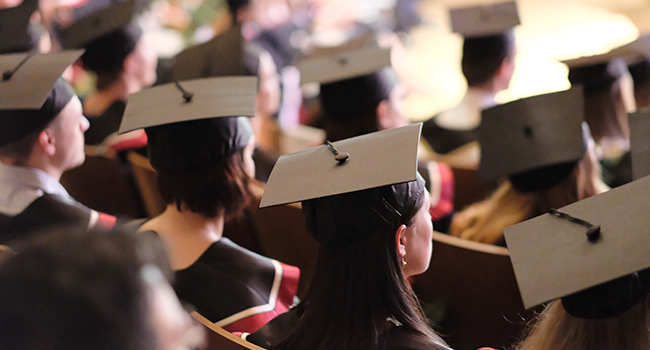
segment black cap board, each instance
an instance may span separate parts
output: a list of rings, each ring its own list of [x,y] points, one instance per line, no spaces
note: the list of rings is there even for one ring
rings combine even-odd
[[[647,230],[650,218],[650,177],[646,177],[628,184],[575,203],[555,211],[507,228],[504,232],[515,274],[524,306],[529,308],[561,297],[566,310],[574,316],[584,318],[608,318],[625,311],[644,298],[650,291],[650,277],[644,269],[650,268],[650,256],[647,252],[648,238]]]
[[[21,4],[15,7],[3,9],[0,10],[0,53],[25,52],[34,49],[34,41],[30,32],[30,19],[32,15],[38,8],[39,1],[35,0],[24,0]]]
[[[453,32],[461,34],[466,38],[488,36],[501,34],[520,24],[520,20],[516,3],[517,2],[512,1],[479,6],[451,9],[450,12],[451,23]]]
[[[584,118],[582,90],[578,87],[570,90],[525,98],[488,109],[483,111],[479,140],[481,147],[481,160],[478,172],[479,180],[484,181],[497,180],[503,177],[555,164],[578,160],[583,157],[586,150],[581,124]]]
[[[172,76],[174,80],[186,80],[206,77],[237,76],[250,75],[245,63],[244,56],[244,40],[241,33],[241,25],[237,25],[205,43],[191,47],[178,54],[174,59],[172,71]]]
[[[381,131],[335,142],[292,154],[280,156],[269,178],[260,204],[261,208],[347,193],[388,185],[413,181],[417,176],[417,152],[422,124],[418,123],[399,128]]]
[[[109,5],[78,20],[62,31],[61,38],[63,48],[78,48],[83,47],[89,43],[106,35],[130,23],[135,13],[135,1],[129,0],[127,1],[116,1]]]

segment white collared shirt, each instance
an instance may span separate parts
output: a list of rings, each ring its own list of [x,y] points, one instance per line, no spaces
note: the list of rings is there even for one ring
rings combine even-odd
[[[17,215],[23,211],[35,200],[47,193],[66,197],[70,197],[68,193],[62,185],[50,175],[43,171],[35,168],[10,165],[0,162],[0,213],[11,216]]]

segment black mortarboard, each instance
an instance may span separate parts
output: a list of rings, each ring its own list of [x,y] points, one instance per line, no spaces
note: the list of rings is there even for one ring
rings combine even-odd
[[[512,28],[520,24],[520,20],[516,3],[517,2],[512,1],[480,6],[451,9],[450,12],[451,23],[453,32],[461,34],[466,38],[489,36],[505,33]]]
[[[132,21],[135,9],[135,1],[118,1],[107,5],[103,8],[87,15],[72,24],[62,32],[62,45],[67,48],[74,48],[85,47],[86,51],[80,60],[85,68],[97,73],[117,71],[122,67],[125,59],[135,48],[142,35],[142,29]]]
[[[481,159],[478,175],[482,181],[497,180],[504,176],[510,176],[558,164],[579,161],[584,155],[586,149],[581,125],[584,117],[582,89],[573,88],[566,91],[530,97],[491,108],[483,111],[480,129]]]
[[[617,80],[627,73],[627,66],[626,61],[613,51],[605,54],[593,56],[583,57],[571,60],[563,61],[569,68],[569,74],[568,78],[572,85],[582,85],[586,93],[600,90],[609,87]]]
[[[80,57],[83,51],[79,50],[47,54],[39,54],[33,53],[0,55],[0,72],[3,76],[0,80],[0,147],[18,141],[30,133],[46,127],[59,113],[75,95],[73,89],[61,77],[62,72]]]
[[[10,8],[0,9],[0,54],[31,51],[37,46],[37,41],[31,29],[30,20],[31,16],[38,8],[38,0],[24,0],[20,5]]]
[[[208,42],[188,48],[175,57],[172,72],[173,80],[182,80],[195,79],[209,77],[232,76],[239,76],[250,75],[255,72],[248,68],[246,60],[247,58],[246,46],[241,33],[241,25],[238,25],[217,36]]]
[[[627,310],[644,299],[650,290],[650,256],[647,252],[647,229],[650,216],[650,176],[567,206],[553,213],[546,214],[505,229],[505,236],[524,306],[530,308],[553,299],[562,298],[563,305],[567,312],[576,317],[593,319],[613,317]]]
[[[253,77],[224,77],[218,78],[200,79],[162,85],[143,90],[130,96],[120,128],[120,133],[145,128],[148,138],[149,158],[153,167],[159,170],[177,173],[198,171],[209,167],[228,157],[246,145],[252,136],[252,129],[248,120],[239,116],[253,117],[255,110],[255,103],[257,88],[257,79]]]
[[[77,48],[84,47],[90,43],[127,25],[132,21],[135,11],[135,2],[132,0],[126,1],[117,1],[76,21],[62,31],[61,36],[62,46],[65,48]]]
[[[367,227],[397,223],[402,217],[399,207],[415,207],[414,201],[420,200],[424,189],[424,182],[417,174],[417,152],[422,123],[418,123],[403,127],[376,132],[336,142],[280,157],[269,178],[260,204],[260,208],[302,201],[306,225],[309,230],[319,242],[329,244],[338,244],[359,239],[368,231]],[[349,229],[350,225],[365,225],[367,228]]]

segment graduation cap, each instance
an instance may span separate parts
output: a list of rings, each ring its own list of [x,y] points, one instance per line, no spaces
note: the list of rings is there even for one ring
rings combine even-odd
[[[583,157],[586,150],[581,125],[584,118],[582,89],[578,87],[566,91],[530,97],[494,107],[483,111],[480,129],[481,159],[478,175],[481,181],[497,180],[504,176],[510,176],[537,169],[541,169],[553,165],[577,161]]]
[[[131,23],[135,12],[135,1],[130,0],[126,1],[116,1],[107,6],[84,17],[78,20],[62,31],[61,36],[61,43],[64,48],[77,48],[84,47],[90,43],[119,29]]]
[[[319,55],[307,58],[297,63],[296,66],[299,70],[301,75],[301,83],[306,83],[315,82],[323,84],[370,74],[391,65],[390,49],[386,49],[377,47],[371,47],[339,52],[334,52],[331,54]]]
[[[220,34],[208,42],[188,48],[180,53],[174,58],[174,62],[172,70],[172,76],[174,80],[185,80],[209,77],[252,75],[251,69],[247,68],[246,59],[249,58],[245,48],[249,47],[245,43],[241,32],[242,28],[240,24]]]
[[[632,175],[634,180],[650,175],[650,141],[648,137],[650,134],[650,109],[646,109],[635,111],[637,112],[629,114],[630,133],[632,168]]]
[[[607,53],[599,55],[582,57],[562,62],[569,67],[569,74],[568,78],[572,85],[582,84],[586,93],[597,91],[608,87],[627,73],[627,64],[624,58],[621,57],[621,52],[611,51]]]
[[[417,150],[422,124],[418,123],[403,127],[376,132],[344,140],[283,156],[279,158],[269,178],[261,201],[260,208],[303,201],[311,199],[330,196],[415,180],[417,172]]]
[[[0,145],[6,145],[19,140],[30,133],[44,127],[57,116],[75,94],[71,87],[60,77],[63,71],[77,60],[84,51],[79,50],[45,54],[29,53],[0,55],[0,104]]]
[[[529,308],[560,297],[564,307],[568,313],[576,317],[595,319],[612,317],[627,310],[644,299],[650,291],[650,256],[647,252],[647,220],[650,216],[650,176],[639,180],[505,229],[505,236],[524,307]]]
[[[0,53],[24,52],[32,50],[37,44],[31,29],[30,19],[32,15],[38,8],[38,0],[24,0],[20,5],[10,8],[0,9]]]
[[[451,9],[450,15],[453,32],[461,34],[464,38],[469,38],[489,36],[501,34],[520,24],[520,20],[517,7],[516,2],[513,1],[480,6]]]
[[[253,117],[255,110],[255,102],[257,91],[257,77],[223,77],[185,81],[162,85],[142,90],[130,96],[125,111],[119,133],[145,128],[148,138],[148,146],[149,158],[153,167],[159,170],[177,173],[196,171],[207,168],[228,157],[246,145],[252,136],[252,129],[248,120],[239,116]]]
[[[401,207],[413,208],[424,192],[424,182],[417,172],[417,151],[422,124],[418,123],[399,128],[381,131],[331,143],[280,157],[272,171],[261,200],[260,208],[301,201],[307,228],[317,241],[326,244],[346,244],[394,226],[409,218],[400,213]]]

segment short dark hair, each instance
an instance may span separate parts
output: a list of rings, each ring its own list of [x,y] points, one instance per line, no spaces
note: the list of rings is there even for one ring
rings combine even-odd
[[[248,203],[253,196],[250,187],[251,177],[244,171],[243,150],[239,150],[231,156],[204,170],[192,172],[176,173],[167,172],[162,170],[158,170],[158,187],[161,195],[167,204],[175,204],[180,211],[181,205],[185,204],[192,211],[209,218],[216,217],[223,210],[227,218],[231,217],[239,213]]]
[[[19,140],[10,144],[0,147],[0,156],[12,159],[15,165],[20,166],[24,166],[27,162],[43,129],[39,129],[30,133]]]
[[[112,235],[73,230],[62,230],[41,235],[21,245],[11,246],[19,254],[2,260],[0,271],[0,298],[3,302],[0,312],[0,343],[17,350],[45,348],[53,350],[76,349],[132,349],[155,350],[156,338],[149,318],[149,305],[146,286],[141,273],[145,262],[135,245],[135,237],[117,233]]]
[[[123,66],[125,60],[134,50],[142,35],[142,30],[137,24],[129,24],[114,31],[93,41],[87,45],[85,53],[81,57],[81,62],[84,68],[93,72],[97,75],[96,89],[100,91],[106,89],[117,82],[124,69]]]
[[[506,33],[488,36],[471,38],[465,38],[463,46],[463,52],[461,65],[463,74],[467,81],[469,87],[478,86],[486,83],[495,76],[499,68],[504,61],[513,54],[514,46],[514,32],[511,30]]]

